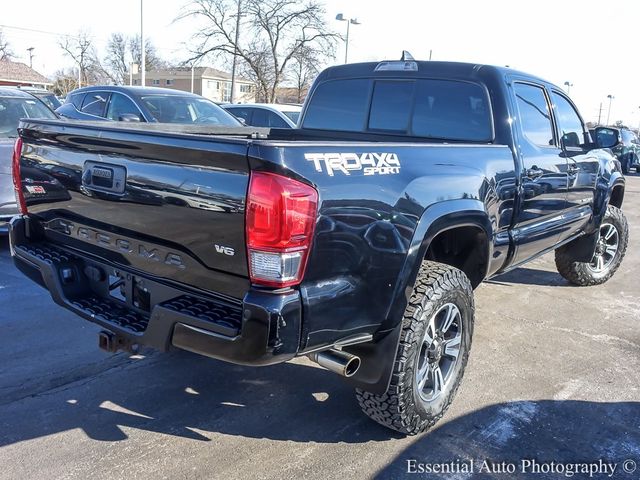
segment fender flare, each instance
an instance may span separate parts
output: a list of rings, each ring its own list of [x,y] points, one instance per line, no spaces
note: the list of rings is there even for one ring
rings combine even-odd
[[[594,201],[594,212],[592,224],[592,227],[588,233],[592,233],[598,230],[606,212],[607,206],[609,205],[613,191],[616,187],[620,186],[624,189],[626,182],[622,173],[616,171],[611,174],[608,183],[602,182],[597,186]]]
[[[490,220],[481,201],[470,199],[456,199],[437,203],[428,207],[421,216],[415,231],[404,263],[394,289],[393,299],[388,308],[380,328],[370,343],[351,346],[344,350],[360,357],[362,365],[355,375],[349,378],[348,382],[358,388],[377,394],[382,394],[388,389],[398,348],[402,326],[401,319],[410,298],[419,269],[432,241],[438,234],[457,227],[472,226],[481,228],[487,236],[489,249],[487,259],[491,258],[493,231]]]
[[[624,189],[625,183],[624,176],[620,173],[616,171],[611,176],[607,183],[603,182],[597,186],[596,193],[594,200],[593,216],[589,223],[585,229],[585,234],[559,248],[561,249],[571,250],[572,256],[576,261],[585,262],[590,262],[595,251],[599,230],[609,205],[614,188],[620,186]]]

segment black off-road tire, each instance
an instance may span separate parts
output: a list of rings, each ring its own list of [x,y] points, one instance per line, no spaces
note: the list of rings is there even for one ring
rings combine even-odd
[[[364,413],[377,422],[387,427],[407,435],[415,435],[425,431],[436,423],[445,413],[452,401],[462,379],[470,351],[474,320],[474,303],[472,286],[463,272],[451,266],[431,261],[423,261],[409,303],[403,315],[401,336],[395,360],[390,386],[384,394],[380,395],[357,389],[356,394],[360,406]],[[442,306],[452,303],[460,310],[463,328],[459,354],[456,365],[451,372],[451,379],[447,387],[443,389],[441,394],[430,403],[424,402],[419,393],[415,377],[415,371],[426,328],[429,321]]]
[[[632,161],[631,156],[627,156],[621,160],[621,168],[622,172],[624,175],[628,175],[631,162]]]
[[[590,262],[576,262],[572,252],[571,243],[559,248],[555,252],[555,261],[558,272],[567,280],[575,285],[582,286],[588,286],[602,284],[609,280],[618,269],[625,255],[628,243],[629,230],[627,221],[623,213],[619,208],[609,205],[602,223],[613,225],[617,230],[619,236],[618,249],[611,264],[606,269],[601,272],[595,272],[590,266]]]

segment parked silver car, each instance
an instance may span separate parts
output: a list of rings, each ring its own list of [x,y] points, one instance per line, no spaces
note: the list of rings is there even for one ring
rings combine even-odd
[[[246,125],[259,127],[278,128],[295,128],[299,118],[302,107],[300,105],[252,103],[253,104],[221,104],[222,107],[244,121]]]
[[[0,234],[7,233],[9,220],[18,213],[11,173],[11,167],[14,142],[18,135],[17,128],[21,118],[44,118],[53,119],[58,118],[44,103],[29,93],[10,87],[0,87]]]

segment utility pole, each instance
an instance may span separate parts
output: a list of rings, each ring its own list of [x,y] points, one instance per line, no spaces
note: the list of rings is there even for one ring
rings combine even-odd
[[[607,119],[607,126],[609,126],[610,122],[610,115],[611,111],[612,101],[615,97],[613,95],[609,94],[607,97],[609,100],[608,112]]]
[[[234,104],[235,96],[235,82],[237,63],[238,48],[239,36],[240,25],[241,7],[241,0],[237,0],[237,7],[236,24],[235,39],[233,60],[232,67],[231,89],[230,98],[230,103]]]
[[[144,32],[143,25],[143,0],[140,0],[140,27],[141,43],[140,41],[141,49],[141,84],[143,87],[146,86],[146,53]]]
[[[27,50],[29,53],[29,59],[30,65],[29,63],[30,68],[33,68],[33,64],[32,61],[34,56],[33,53],[34,47],[31,47],[27,48]]]
[[[192,63],[191,68],[191,85],[190,92],[193,93],[194,93],[194,71],[195,63]]]
[[[602,102],[600,102],[598,117],[598,125],[601,125],[601,118],[603,107]]]

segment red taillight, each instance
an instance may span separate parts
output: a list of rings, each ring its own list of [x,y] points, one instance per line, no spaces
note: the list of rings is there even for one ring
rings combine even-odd
[[[313,187],[292,179],[271,173],[257,172],[251,174],[246,209],[246,234],[250,276],[253,283],[269,286],[284,287],[300,283],[304,273],[317,215],[318,193]]]
[[[20,161],[22,152],[23,142],[21,138],[17,138],[14,147],[12,161],[12,174],[16,201],[19,207],[21,214],[26,215],[27,213],[27,207],[22,189],[21,180]]]

